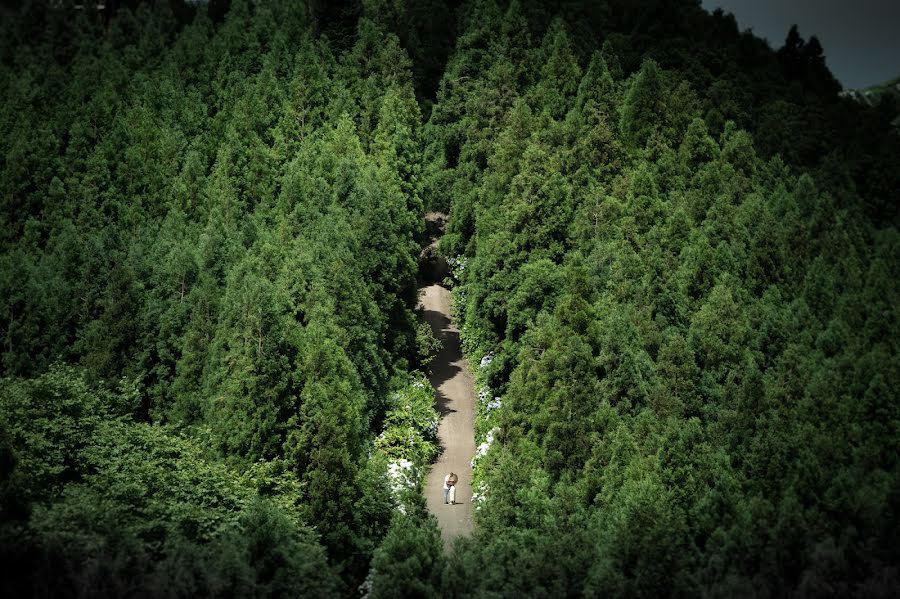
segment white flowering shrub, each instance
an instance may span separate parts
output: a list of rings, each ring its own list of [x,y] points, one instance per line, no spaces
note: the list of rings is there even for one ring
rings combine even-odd
[[[490,390],[485,387],[480,387],[478,390],[478,398],[480,403],[483,404],[487,402],[490,395]]]
[[[476,414],[476,427],[477,435],[482,434],[497,423],[496,412],[502,407],[503,403],[501,396],[494,396],[491,390],[484,382],[476,384],[477,393]],[[479,372],[476,376],[476,380],[483,380],[484,376]],[[482,363],[486,362],[483,357]]]
[[[420,469],[411,461],[404,459],[390,461],[388,465],[388,474],[392,490],[395,496],[401,495],[404,491],[415,489],[421,480]]]
[[[430,463],[436,457],[438,449],[436,440],[439,418],[434,406],[434,397],[432,388],[423,374],[411,374],[406,384],[391,394],[388,399],[389,406],[385,419],[383,432],[376,438],[376,448],[394,462],[408,461],[420,466]]]
[[[481,481],[473,488],[472,495],[472,501],[477,511],[481,508],[488,496],[489,492],[487,484]]]
[[[449,273],[443,282],[447,287],[452,289],[460,284],[464,275],[468,258],[465,256],[447,257],[447,261],[449,268]]]
[[[495,434],[498,432],[498,428],[492,428],[486,435],[484,441],[479,444],[476,448],[475,455],[471,461],[472,468],[475,469],[479,460],[486,455],[494,441]]]

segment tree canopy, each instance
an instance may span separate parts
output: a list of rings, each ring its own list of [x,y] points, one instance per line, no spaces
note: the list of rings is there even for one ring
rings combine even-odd
[[[522,0],[304,2],[231,0],[223,2],[110,2],[103,5],[35,1],[0,10],[0,557],[3,596],[735,596],[893,596],[900,592],[900,443],[898,299],[900,152],[896,105],[862,105],[842,96],[819,41],[792,27],[779,50],[738,27],[732,14],[704,11],[695,0],[577,2]],[[475,470],[476,533],[444,553],[436,523],[423,507],[420,473],[437,453],[435,398],[424,376],[437,345],[429,330],[416,326],[417,279],[426,210],[450,213],[439,249],[451,263],[454,310],[478,388]]]

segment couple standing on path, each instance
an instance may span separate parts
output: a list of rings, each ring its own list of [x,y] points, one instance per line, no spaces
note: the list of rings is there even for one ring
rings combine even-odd
[[[458,477],[455,473],[451,472],[444,477],[443,494],[444,504],[456,504],[455,495],[456,497],[456,484],[458,481]]]

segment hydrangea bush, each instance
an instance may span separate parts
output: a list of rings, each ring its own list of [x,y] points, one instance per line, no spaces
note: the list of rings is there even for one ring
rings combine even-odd
[[[460,284],[463,278],[465,272],[467,261],[467,256],[462,256],[448,257],[447,261],[449,268],[449,273],[443,282],[445,286],[452,289]]]
[[[491,371],[497,357],[494,351],[466,353],[472,366],[477,396],[475,415],[476,421],[476,450],[471,462],[473,473],[473,493],[472,500],[476,510],[480,509],[489,496],[488,487],[482,476],[482,463],[488,457],[496,435],[499,433],[499,412],[503,403],[502,399],[490,385]],[[467,347],[464,330],[464,350],[477,346],[477,342],[470,339]]]
[[[417,492],[423,479],[423,471],[438,454],[437,435],[439,416],[435,409],[433,389],[422,373],[412,373],[388,397],[388,407],[382,432],[375,441],[376,450],[388,459],[388,474],[398,509],[404,511],[403,495],[408,492]]]
[[[437,455],[436,435],[439,417],[435,409],[433,391],[425,376],[417,373],[409,376],[407,383],[389,396],[389,408],[386,415],[383,431],[376,441],[377,448],[390,458],[397,460],[404,459],[421,466],[430,463]]]

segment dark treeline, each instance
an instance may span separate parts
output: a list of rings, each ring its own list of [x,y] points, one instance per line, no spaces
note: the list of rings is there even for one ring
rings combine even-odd
[[[892,596],[900,592],[900,432],[897,283],[900,138],[891,126],[896,106],[862,106],[840,96],[819,43],[792,30],[778,51],[691,0],[572,2],[272,2],[115,2],[103,14],[37,2],[5,11],[0,42],[0,220],[0,554],[3,596],[347,596]],[[451,212],[441,250],[451,259],[456,310],[479,386],[476,534],[443,556],[437,530],[417,494],[398,491],[387,462],[432,458],[430,396],[413,370],[427,368],[429,337],[415,326],[415,286],[425,207]]]

